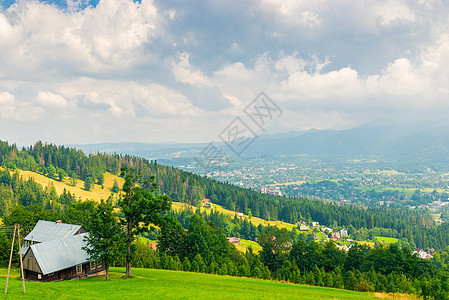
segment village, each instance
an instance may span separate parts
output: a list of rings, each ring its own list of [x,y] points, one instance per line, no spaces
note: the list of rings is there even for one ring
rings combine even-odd
[[[338,249],[347,253],[354,244],[355,240],[350,238],[347,230],[343,228],[335,232],[334,229],[319,224],[319,222],[312,221],[309,227],[305,221],[300,221],[296,224],[299,231],[303,234],[309,234],[313,235],[314,241],[319,242],[327,242],[331,241],[335,242]],[[435,249],[431,248],[426,250],[415,248],[412,253],[423,259],[431,259],[436,251]],[[206,209],[213,209],[213,205],[210,199],[204,198],[202,201],[202,207]],[[241,245],[241,237],[227,237],[227,241],[235,245]],[[241,213],[236,213],[235,215],[240,218],[248,217]],[[266,189],[261,192],[266,193],[272,192]],[[151,243],[153,247],[156,247],[155,243]]]

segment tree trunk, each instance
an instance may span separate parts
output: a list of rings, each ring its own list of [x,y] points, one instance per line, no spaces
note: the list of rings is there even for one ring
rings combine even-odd
[[[131,255],[132,237],[131,222],[128,222],[127,231],[128,243],[126,259],[126,275],[127,277],[131,277],[132,276],[131,271]]]
[[[109,265],[107,264],[105,264],[106,276],[106,280],[109,280]]]
[[[132,276],[131,271],[131,263],[128,259],[128,258],[127,256],[126,267],[126,275],[127,277],[131,277]]]

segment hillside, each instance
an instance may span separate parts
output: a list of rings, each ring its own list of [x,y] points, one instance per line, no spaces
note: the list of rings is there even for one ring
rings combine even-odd
[[[134,279],[120,279],[125,273],[124,268],[112,268],[111,281],[105,281],[103,276],[81,280],[45,283],[37,282],[26,282],[26,293],[22,295],[22,285],[17,270],[13,270],[13,279],[9,281],[8,292],[5,296],[2,292],[2,299],[101,299],[107,295],[108,299],[208,299],[259,299],[263,298],[276,299],[376,299],[375,295],[370,293],[363,293],[330,288],[325,288],[291,284],[265,280],[195,273],[175,271],[147,269],[133,269]],[[0,269],[0,286],[5,286],[7,269]]]
[[[391,237],[413,239],[417,247],[443,249],[449,242],[447,226],[432,227],[432,218],[426,214],[403,209],[367,208],[357,207],[348,205],[340,206],[317,199],[304,197],[292,198],[272,196],[208,178],[141,158],[127,155],[101,153],[85,155],[82,151],[71,148],[38,142],[33,146],[19,150],[16,146],[0,141],[0,166],[14,170],[18,169],[27,171],[18,171],[25,176],[32,174],[28,172],[38,173],[35,180],[47,185],[51,181],[48,177],[57,178],[60,172],[65,172],[70,180],[77,179],[78,185],[72,188],[68,183],[53,182],[58,192],[65,188],[83,199],[105,199],[109,196],[111,183],[122,166],[131,166],[140,171],[145,179],[150,179],[153,175],[157,188],[156,193],[168,195],[175,201],[197,206],[202,198],[208,198],[215,204],[227,210],[246,214],[250,211],[255,221],[259,219],[274,222],[294,224],[301,220],[307,222],[316,221],[326,226],[354,227],[355,230],[380,228],[391,230]],[[25,205],[36,204],[57,207],[68,200],[51,199],[52,196],[28,184],[23,184],[14,179],[15,183],[9,178],[0,179],[5,184],[4,192],[0,194],[0,218],[16,203]],[[100,182],[104,176],[104,190],[98,185],[89,193],[80,188],[83,184],[82,180],[92,178],[96,183]],[[15,190],[13,184],[22,184],[22,191]]]
[[[124,179],[116,175],[108,173],[104,173],[104,180],[103,189],[101,185],[95,184],[93,189],[87,192],[84,188],[84,180],[78,180],[76,186],[72,186],[67,179],[63,181],[56,180],[35,172],[24,170],[17,169],[17,170],[24,180],[28,180],[29,178],[33,178],[33,180],[40,184],[45,188],[46,187],[54,186],[58,195],[62,193],[64,189],[75,195],[79,199],[86,200],[88,199],[98,201],[102,199],[107,199],[111,194],[111,189],[114,183],[116,179],[120,187],[123,185]]]
[[[252,223],[256,226],[262,225],[263,226],[275,226],[279,228],[285,228],[291,231],[292,229],[298,227],[295,225],[290,223],[284,222],[278,220],[274,221],[268,221],[260,218],[254,217],[249,218],[248,214],[243,214],[242,219],[246,219]],[[234,216],[238,215],[238,212],[229,210],[224,208],[224,207],[217,204],[213,203],[213,210],[223,213],[225,215],[233,218]],[[197,206],[190,205],[185,203],[173,202],[172,207],[175,210],[179,211],[191,209],[189,210],[196,210]],[[209,212],[212,210],[203,208],[202,209],[203,212]]]

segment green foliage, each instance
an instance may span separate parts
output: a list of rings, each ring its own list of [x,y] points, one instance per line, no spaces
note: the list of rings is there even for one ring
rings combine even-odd
[[[12,240],[8,239],[7,235],[3,232],[0,231],[0,266],[7,266],[9,261],[11,248]],[[14,260],[16,263],[17,259],[17,256],[14,256]],[[18,251],[17,246],[16,245],[16,251]]]
[[[51,164],[47,167],[46,171],[47,169],[47,173],[46,175],[50,178],[54,178],[54,177],[56,173],[56,168],[52,165]]]
[[[154,192],[156,185],[154,182],[148,181],[141,182],[142,175],[134,169],[124,167],[121,174],[125,179],[123,190],[125,194],[124,198],[120,199],[118,203],[123,216],[122,223],[125,228],[126,234],[126,242],[127,246],[126,257],[127,276],[131,276],[131,262],[133,251],[132,244],[136,235],[150,231],[150,225],[155,225],[159,226],[167,219],[165,216],[171,207],[171,199],[165,195],[155,196]],[[139,182],[142,186],[138,186]]]
[[[106,274],[106,280],[109,280],[109,266],[114,264],[125,250],[125,236],[123,231],[120,227],[118,220],[113,213],[113,208],[111,202],[102,200],[94,209],[91,214],[91,224],[88,236],[85,238],[87,245],[84,249],[88,254],[91,260],[97,260],[101,261],[105,264]]]
[[[99,185],[103,185],[104,183],[104,175],[103,173],[99,173],[97,177],[97,182]]]
[[[58,167],[57,174],[58,172],[58,177],[60,181],[64,181],[64,180],[67,176],[66,172],[63,169],[59,168]]]
[[[118,183],[116,179],[114,179],[114,183],[112,188],[111,191],[112,193],[116,193],[119,192],[120,189]]]
[[[86,191],[90,191],[94,186],[94,182],[92,178],[93,177],[90,177],[86,178],[86,179],[84,183],[84,188]]]

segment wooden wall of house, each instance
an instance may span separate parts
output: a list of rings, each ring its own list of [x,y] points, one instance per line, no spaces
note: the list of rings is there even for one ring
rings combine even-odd
[[[32,270],[28,270],[24,269],[25,275],[25,279],[33,281],[39,281],[50,282],[55,281],[68,280],[79,279],[88,277],[93,276],[105,275],[105,266],[98,267],[98,264],[95,264],[95,268],[91,269],[90,262],[82,264],[82,273],[76,273],[76,266],[45,275],[41,274],[40,270],[37,272]]]
[[[28,250],[23,260],[23,268],[26,270],[32,271],[38,273],[42,273],[42,272],[37,262],[33,252],[30,250]]]
[[[84,227],[82,227],[74,234],[76,235],[84,233],[88,232],[86,231],[88,230],[84,229]]]

